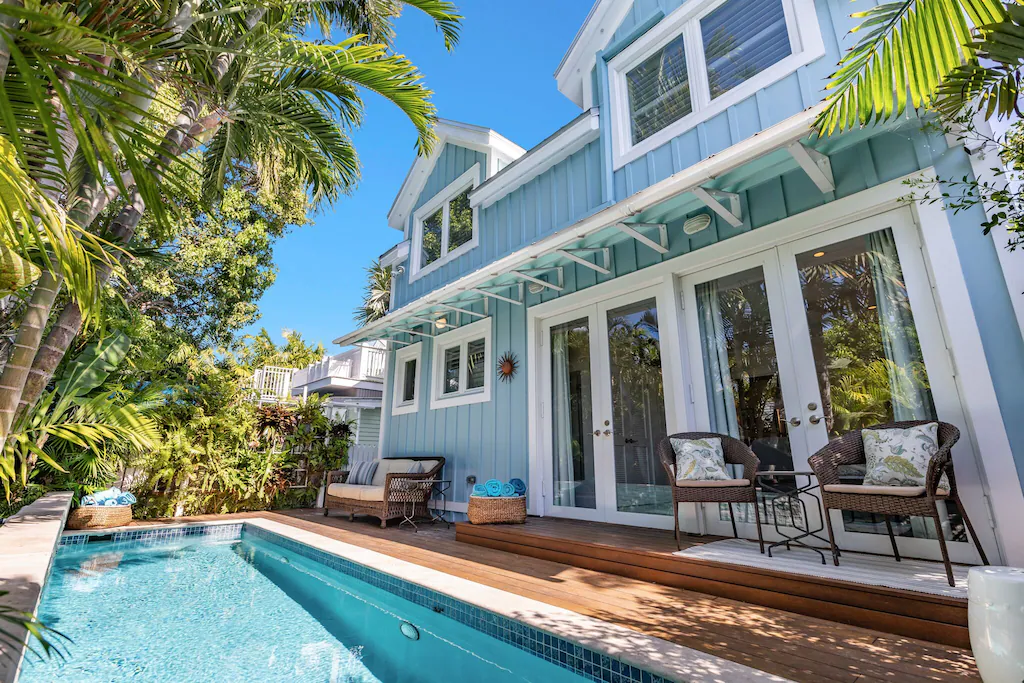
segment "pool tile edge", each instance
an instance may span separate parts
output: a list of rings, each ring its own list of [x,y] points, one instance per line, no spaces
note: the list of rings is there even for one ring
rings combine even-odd
[[[612,657],[632,666],[672,680],[690,683],[767,683],[785,683],[786,679],[725,659],[529,598],[478,583],[286,524],[263,518],[248,518],[237,521],[373,570],[416,585],[544,632],[557,638]]]

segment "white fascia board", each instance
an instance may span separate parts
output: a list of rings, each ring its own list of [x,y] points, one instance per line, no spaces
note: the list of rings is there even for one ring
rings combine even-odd
[[[599,137],[599,111],[595,108],[590,110],[589,115],[580,117],[558,134],[544,141],[527,152],[510,166],[504,169],[495,177],[472,192],[470,196],[471,207],[485,208],[552,167]]]
[[[819,103],[752,136],[675,174],[575,223],[548,237],[504,257],[421,297],[390,313],[382,319],[335,339],[333,343],[345,346],[371,338],[423,308],[442,305],[449,299],[486,284],[497,273],[508,273],[543,255],[568,246],[590,233],[613,225],[665,200],[703,185],[746,163],[809,136],[812,132],[811,126],[826,105]]]
[[[502,157],[510,163],[526,153],[524,149],[489,128],[439,118],[435,131],[438,139],[428,157],[418,156],[413,163],[403,182],[387,216],[388,226],[404,232],[406,222],[445,144],[449,143],[476,150],[491,156],[496,155]],[[487,170],[490,175],[490,163]]]
[[[590,78],[590,73],[596,62],[596,54],[610,42],[613,35],[632,7],[632,0],[597,0],[554,73],[558,89],[561,93],[582,108],[584,104],[584,81]]]

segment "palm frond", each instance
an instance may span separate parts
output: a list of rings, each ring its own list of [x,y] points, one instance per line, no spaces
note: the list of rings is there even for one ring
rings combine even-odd
[[[998,0],[900,0],[883,4],[851,16],[864,20],[853,32],[860,36],[858,41],[842,59],[827,86],[827,106],[814,123],[819,132],[826,134],[901,116],[909,105],[916,108],[931,106],[937,96],[940,85],[958,66],[976,64],[977,56],[969,26],[983,26],[1004,21],[1007,15],[1003,3]]]

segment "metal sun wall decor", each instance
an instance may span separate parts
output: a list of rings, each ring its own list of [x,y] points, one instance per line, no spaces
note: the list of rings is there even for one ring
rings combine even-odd
[[[507,352],[498,359],[497,372],[499,379],[503,382],[510,382],[514,377],[518,371],[519,365],[518,360],[515,354],[511,352]]]

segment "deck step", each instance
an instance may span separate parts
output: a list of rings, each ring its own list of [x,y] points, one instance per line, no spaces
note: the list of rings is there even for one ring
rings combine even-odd
[[[532,518],[524,525],[475,525],[465,522],[456,523],[456,539],[462,542],[593,570],[727,598],[804,615],[962,648],[970,648],[967,627],[967,601],[963,599],[870,585],[672,555],[675,546],[670,532],[575,521]]]

